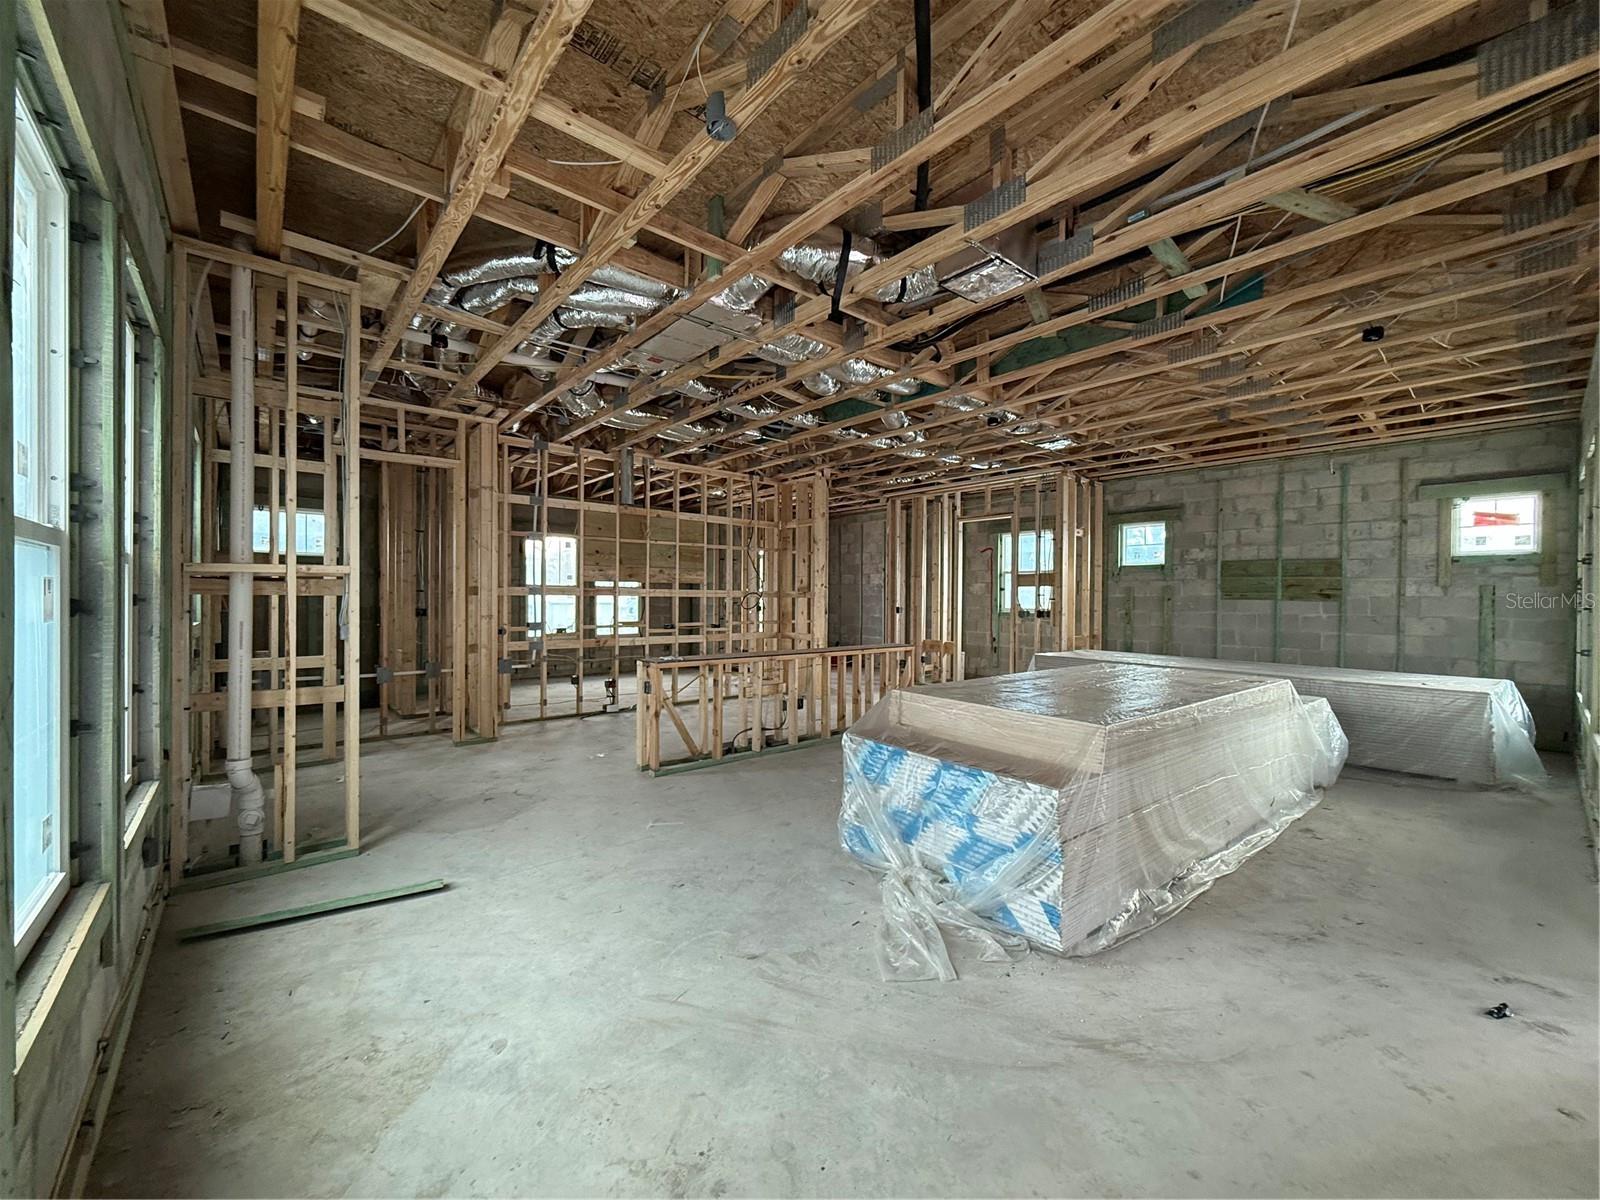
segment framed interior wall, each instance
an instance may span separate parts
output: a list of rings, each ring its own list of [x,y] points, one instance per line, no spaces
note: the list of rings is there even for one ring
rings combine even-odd
[[[360,613],[360,472],[349,447],[360,444],[363,412],[359,375],[359,296],[356,284],[239,251],[181,238],[175,240],[175,294],[184,298],[175,319],[175,408],[168,445],[170,551],[181,565],[172,583],[172,760],[175,772],[169,854],[173,876],[230,865],[234,857],[223,759],[230,579],[241,571],[251,578],[253,643],[250,664],[251,749],[255,771],[267,781],[266,854],[289,862],[308,850],[359,846],[359,693]],[[233,308],[229,338],[248,337],[243,359],[253,363],[249,466],[233,462],[233,419],[242,401],[214,338],[195,335],[218,303],[213,291],[250,298],[248,309]],[[249,557],[244,563],[230,561],[230,483],[239,468],[250,470]],[[314,763],[332,764],[316,776],[311,797],[302,795],[302,772]]]

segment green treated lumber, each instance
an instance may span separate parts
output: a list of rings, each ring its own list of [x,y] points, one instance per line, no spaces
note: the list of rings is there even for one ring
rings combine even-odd
[[[372,905],[446,889],[447,883],[442,878],[353,896],[334,899],[192,927],[179,931],[180,943],[256,928],[280,924],[318,915]]]
[[[1190,273],[1193,269],[1180,247],[1170,238],[1163,238],[1149,246],[1149,252],[1162,266],[1170,277],[1175,278]],[[1190,299],[1200,299],[1207,295],[1208,288],[1202,283],[1193,283],[1182,289],[1184,295]]]
[[[293,862],[285,862],[281,858],[254,866],[228,869],[186,879],[172,889],[174,895],[219,887],[349,858],[359,855],[359,849],[344,846],[341,841],[339,846],[325,850],[314,850],[301,853]]]
[[[640,767],[641,771],[651,774],[652,778],[721,766],[748,758],[758,754],[767,755],[805,749],[821,744],[839,741],[843,734],[834,734],[829,736],[804,739],[792,745],[786,744],[766,747],[760,752],[752,750],[736,751],[724,754],[720,759],[709,758],[685,760],[665,764],[659,769],[651,770],[647,767]]]

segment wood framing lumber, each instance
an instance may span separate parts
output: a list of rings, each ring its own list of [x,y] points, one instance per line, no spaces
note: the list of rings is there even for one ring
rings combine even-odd
[[[703,101],[705,89],[715,90],[726,85],[718,78],[707,78],[706,69],[723,53],[733,45],[748,26],[767,7],[766,0],[726,0],[693,43],[666,74],[664,81],[673,87],[673,100],[651,96],[634,123],[637,131],[635,141],[646,149],[658,149],[670,128],[673,117],[678,109],[677,94],[693,70],[697,84],[704,80],[705,84],[698,98]],[[642,183],[643,176],[637,165],[624,157],[622,164],[608,176],[611,187],[630,193]],[[744,63],[728,64],[738,70],[735,79],[744,71]]]
[[[261,254],[277,255],[281,249],[288,166],[301,0],[277,0],[259,5],[257,32],[256,187],[256,248]]]
[[[526,39],[509,74],[509,84],[478,144],[463,151],[468,158],[456,173],[459,181],[431,230],[411,276],[385,311],[383,335],[367,361],[367,374],[374,379],[398,343],[402,330],[419,305],[501,168],[506,154],[528,115],[533,102],[590,6],[591,0],[549,0]]]
[[[190,876],[172,888],[174,895],[221,887],[357,856],[361,851],[339,843],[325,848],[307,848],[291,861],[281,857],[255,866],[234,868]]]
[[[756,270],[786,248],[810,236],[848,210],[867,201],[896,177],[989,124],[996,115],[1069,71],[1172,6],[1175,0],[1111,0],[1045,49],[936,122],[930,134],[876,170],[867,171],[773,232],[757,246],[724,266],[724,273],[732,278]],[[619,339],[582,364],[558,375],[550,390],[560,390],[619,360],[624,355],[721,290],[714,282],[697,286],[691,294],[640,325],[632,335]],[[628,408],[636,408],[657,392],[652,388],[641,388],[638,399],[629,398]],[[565,437],[574,437],[593,425],[588,421],[571,427]]]
[[[1497,251],[1530,239],[1526,232],[1520,235],[1493,234],[1461,244],[1448,251],[1427,251],[1356,273],[1303,285],[1292,293],[1210,314],[1208,324],[1214,326],[1249,320],[1258,314],[1277,310],[1287,298],[1289,303],[1338,293],[1347,288],[1377,282],[1393,274]],[[1164,361],[1114,375],[1089,379],[1053,389],[1034,384],[1023,402],[1009,406],[1021,416],[1032,416],[1046,401],[1165,373],[1171,369]],[[1090,348],[1042,364],[1051,373],[1065,369],[1080,373],[1084,366],[1118,357],[1126,348],[1125,341]],[[1191,360],[1189,366],[1309,335],[1304,329],[1243,343],[1233,342]],[[799,432],[787,444],[809,440],[834,429],[864,422],[865,415]],[[1517,286],[1513,277],[1470,289],[1455,289],[1442,293],[1448,299]],[[920,432],[960,422],[966,415],[955,411],[912,426]],[[1001,383],[1024,380],[1039,372],[1039,367],[1024,367],[999,378]],[[1380,316],[1403,312],[1419,306],[1418,300],[1396,302],[1378,311]],[[1319,333],[1342,324],[1353,328],[1372,318],[1363,313],[1354,319],[1327,323]],[[1179,335],[1178,331],[1150,336],[1149,341],[1169,340]],[[751,457],[750,452],[741,451],[721,456],[725,459]],[[846,456],[871,457],[876,451],[851,451]],[[797,460],[807,454],[790,449],[787,453]],[[1026,340],[1027,330],[1013,336],[1016,341]],[[1419,303],[1435,303],[1432,294]],[[1013,339],[998,339],[997,345],[1007,344]],[[1180,287],[1180,281],[1172,281],[1172,291]]]
[[[511,91],[512,71],[503,71],[449,43],[420,31],[412,24],[386,15],[364,0],[305,0],[307,9],[336,22],[425,67],[497,100]],[[653,171],[663,168],[666,162],[649,147],[549,96],[535,96],[525,115],[615,157]],[[541,13],[540,21],[547,19],[549,13]]]
[[[257,76],[255,70],[223,55],[202,48],[178,38],[171,38],[171,66],[190,74],[208,79],[225,87],[253,96],[257,94]],[[293,90],[293,111],[318,121],[326,119],[326,98],[297,84]]]
[[[1176,278],[1191,274],[1193,269],[1183,251],[1170,237],[1159,239],[1150,245],[1150,253],[1163,267],[1169,276]],[[1192,299],[1204,297],[1207,293],[1206,285],[1199,283],[1186,285],[1182,290],[1184,295]]]
[[[123,0],[145,113],[155,145],[163,194],[174,230],[188,234],[199,234],[198,213],[174,72],[173,43],[166,22],[164,0]]]
[[[411,22],[388,15],[366,0],[305,0],[306,9],[330,20],[410,60],[476,89],[497,93],[507,89],[506,76],[447,41],[424,32]]]
[[[727,240],[741,247],[763,218],[766,212],[788,181],[785,175],[775,172],[761,179],[727,230]]]
[[[1243,178],[1198,199],[1097,239],[1092,253],[1045,279],[1049,281],[1086,271],[1175,232],[1212,223],[1269,194],[1343,162],[1358,163],[1366,155],[1405,146],[1469,120],[1571,75],[1579,67],[1571,66],[1530,81],[1487,98],[1479,98],[1472,84],[1415,107]],[[871,287],[873,276],[881,286],[882,279],[917,266],[930,244],[947,235],[935,235],[914,250],[860,274],[850,286]],[[934,328],[971,312],[968,301],[946,303],[917,321],[898,324],[889,336],[901,339],[924,328]],[[1080,174],[1091,178],[1102,172],[1115,172],[1127,150],[1115,143],[1077,168]],[[809,303],[796,311],[795,326],[817,319],[817,306]],[[965,232],[957,241],[994,232],[1002,220]],[[1053,322],[1015,334],[1015,341],[1026,340],[1058,323]],[[1307,70],[1319,70],[1317,58],[1301,59]],[[765,328],[749,336],[757,341],[771,335]],[[1036,207],[1031,188],[1024,210]],[[1385,222],[1398,213],[1379,215],[1373,224]],[[1058,326],[1084,323],[1079,315]],[[1348,221],[1329,228],[1343,231]],[[1006,220],[1016,219],[1017,212],[1007,213]],[[1198,101],[1189,110],[1205,108]],[[822,359],[812,369],[828,365]]]
[[[914,36],[878,62],[874,69],[863,73],[859,82],[840,96],[822,115],[786,143],[780,155],[786,157],[815,149],[833,133],[837,126],[854,112],[859,112],[862,100],[878,87],[886,75],[893,74],[898,82],[903,73],[901,69],[903,61],[915,54],[916,45]],[[932,32],[936,47],[955,44],[976,28],[1006,0],[961,0],[934,20]],[[729,191],[730,198],[739,202],[762,180],[763,173],[757,172]]]
[[[1326,224],[1350,218],[1358,214],[1360,209],[1334,198],[1309,191],[1303,188],[1291,188],[1264,198],[1262,202],[1276,208]]]
[[[431,162],[450,171],[450,186],[452,190],[458,181],[457,169],[465,163],[462,148],[478,145],[493,115],[498,94],[462,84]],[[514,7],[504,7],[499,11],[480,48],[480,56],[493,71],[504,72],[511,68],[527,31],[533,22],[534,14]]]
[[[1424,7],[1405,0],[1386,0],[1362,11],[1187,104],[1178,113],[1162,116],[1104,146],[1071,171],[1030,180],[1024,203],[972,229],[937,233],[912,249],[861,272],[850,283],[851,294],[867,294],[907,271],[955,252],[967,241],[980,239],[1061,204],[1099,192],[1144,173],[1146,162],[1189,147],[1215,128],[1301,86],[1311,84],[1378,51],[1406,33],[1422,32],[1446,9],[1469,8],[1473,0],[1441,0]],[[1513,102],[1515,88],[1484,99],[1464,88],[1406,111],[1431,116],[1447,129],[1469,120],[1472,110],[1491,110]],[[1211,193],[1200,199],[1236,212],[1238,194],[1259,193],[1263,180],[1283,177],[1284,163],[1238,179],[1227,194]],[[1171,218],[1171,212],[1112,234],[1126,252],[1134,242],[1145,246],[1159,234],[1146,232],[1158,220]],[[1090,259],[1072,264],[1072,273],[1080,273],[1111,254],[1099,240]],[[1390,119],[1399,146],[1414,144],[1428,135],[1420,129],[1410,137]],[[814,305],[796,314],[796,325],[819,316]],[[1459,96],[1471,106],[1453,113],[1446,105]],[[1345,142],[1354,163],[1362,160],[1357,142]]]
[[[485,350],[449,395],[452,400],[462,396],[578,288],[594,268],[610,260],[657,213],[727,147],[727,143],[706,135],[696,137],[674,158],[668,169],[649,182],[626,210],[605,222],[595,233],[580,261],[561,274],[513,324],[505,335]],[[796,80],[812,68],[818,57],[853,28],[871,9],[877,0],[825,0],[819,13],[808,21],[805,30],[765,73],[728,105],[728,117],[737,126],[752,122]]]
[[[935,112],[950,108],[962,94],[983,87],[1000,68],[1013,44],[1032,25],[1042,18],[1051,5],[1041,0],[1012,0],[1011,4],[989,27],[984,36],[955,71],[934,99]]]
[[[297,114],[291,125],[291,149],[426,200],[444,202],[448,194],[444,170],[361,139],[333,125]],[[512,198],[488,196],[482,201],[475,216],[514,232],[575,250],[582,241],[577,223]],[[617,257],[618,264],[663,282],[681,283],[683,266],[635,246],[624,249]],[[253,136],[255,125],[240,112],[213,99],[183,98],[181,107]],[[663,212],[647,228],[672,241],[698,248],[714,238]],[[557,190],[558,168],[541,166],[535,157],[513,149],[504,164],[511,172]],[[578,197],[604,210],[612,201],[594,192],[590,184]]]
[[[188,942],[260,928],[285,924],[309,918],[445,890],[448,885],[444,879],[435,879],[341,898],[332,899],[185,928],[178,932],[178,942]]]

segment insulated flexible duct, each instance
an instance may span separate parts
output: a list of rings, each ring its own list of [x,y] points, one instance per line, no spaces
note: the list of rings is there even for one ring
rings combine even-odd
[[[573,331],[591,327],[629,331],[638,319],[654,314],[683,295],[681,290],[624,268],[608,265],[596,269],[570,299],[541,323],[506,361],[546,375],[561,365],[550,351],[564,343]],[[479,315],[495,311],[512,300],[536,300],[541,276],[561,273],[578,260],[575,253],[538,241],[531,249],[493,253],[450,265],[427,292],[426,303]],[[791,247],[779,257],[786,267],[810,280],[831,285],[843,245],[837,231],[825,231],[821,237]],[[418,313],[402,346],[402,358],[428,343],[447,352],[469,354],[475,350],[465,326]],[[802,380],[815,395],[825,396],[875,383],[893,372],[861,359],[848,359]],[[788,368],[829,354],[828,345],[797,332],[783,336],[753,351],[757,357]],[[708,303],[748,317],[773,284],[757,275],[746,275],[732,282]],[[879,290],[878,298],[891,301],[925,299],[938,289],[930,267]],[[882,260],[873,242],[863,238],[850,254],[846,273],[853,274]],[[723,397],[715,390],[691,380],[675,390],[694,400],[713,403]],[[921,385],[912,379],[881,384],[883,390],[902,395],[916,394]],[[627,387],[633,378],[612,373],[598,378]],[[625,426],[635,429],[664,417],[659,415]],[[643,369],[646,363],[635,357],[632,364]]]

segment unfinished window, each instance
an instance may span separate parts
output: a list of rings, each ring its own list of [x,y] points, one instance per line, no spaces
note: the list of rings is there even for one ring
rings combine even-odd
[[[577,539],[569,536],[552,536],[547,539],[532,537],[525,539],[525,584],[531,588],[575,588],[577,579]],[[577,594],[547,594],[543,597],[535,593],[528,597],[527,617],[530,634],[572,634],[577,630]]]
[[[637,636],[640,631],[641,598],[637,595],[630,595],[620,592],[616,596],[600,595],[595,596],[595,615],[597,636],[611,636],[614,632],[621,636]],[[616,589],[638,589],[641,585],[639,581],[620,581],[615,584]],[[613,587],[612,581],[596,581],[595,588],[609,588]],[[619,619],[621,623],[620,630],[613,628]]]
[[[324,554],[326,527],[325,514],[319,511],[301,508],[296,512],[296,554],[302,558],[322,558]],[[253,512],[252,533],[252,550],[256,553],[270,553],[269,537],[270,517],[266,507],[256,507]],[[287,512],[278,511],[277,552],[281,555],[286,553]]]
[[[1167,526],[1165,521],[1124,523],[1118,526],[1118,565],[1122,567],[1139,567],[1162,566],[1166,561],[1166,542]]]
[[[120,561],[120,608],[119,631],[121,650],[122,753],[121,760],[123,784],[125,791],[134,781],[135,754],[134,702],[138,655],[134,639],[134,596],[136,588],[136,501],[139,476],[137,446],[140,394],[137,365],[137,330],[131,321],[124,319],[122,327],[123,342],[120,389],[120,456],[122,465]]]
[[[1051,530],[1039,531],[1023,531],[1018,534],[1014,554],[1011,533],[1001,533],[998,558],[999,570],[998,594],[999,612],[1011,612],[1013,572],[1016,577],[1016,601],[1018,610],[1026,616],[1052,611],[1054,598],[1054,584],[1044,581],[1052,576],[1054,568],[1054,536]]]
[[[68,435],[68,197],[64,177],[50,153],[25,96],[16,95],[12,249],[13,486],[15,523],[14,631],[13,740],[12,935],[20,957],[34,942],[68,889],[66,626],[69,548],[64,489]]]
[[[1456,556],[1500,556],[1538,553],[1540,547],[1540,497],[1538,493],[1518,493],[1457,498],[1452,502],[1452,549]]]

